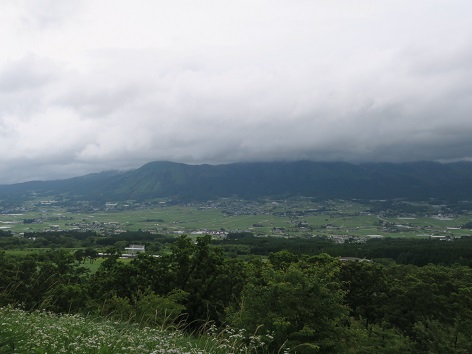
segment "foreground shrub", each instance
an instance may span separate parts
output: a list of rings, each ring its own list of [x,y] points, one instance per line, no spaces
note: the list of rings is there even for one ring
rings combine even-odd
[[[176,290],[166,296],[159,296],[150,291],[143,292],[139,291],[130,299],[126,297],[119,297],[114,295],[109,299],[105,301],[99,314],[108,318],[112,318],[119,321],[126,321],[132,323],[136,323],[142,326],[147,326],[167,328],[178,322],[183,313],[185,306],[181,304],[185,299],[187,294],[182,291]]]

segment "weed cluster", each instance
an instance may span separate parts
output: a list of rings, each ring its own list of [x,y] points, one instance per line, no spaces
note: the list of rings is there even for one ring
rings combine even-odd
[[[189,354],[203,354],[252,353],[267,348],[267,341],[271,336],[260,336],[256,335],[248,337],[243,332],[232,329],[228,327],[219,331],[215,326],[211,326],[205,333],[199,336],[188,336],[177,330],[170,331],[163,329],[143,327],[131,323],[108,320],[98,320],[77,315],[64,314],[60,315],[44,311],[27,312],[23,310],[11,307],[2,307],[0,311],[0,353],[33,353],[37,354],[56,353],[117,354],[133,353],[154,354],[162,353]]]

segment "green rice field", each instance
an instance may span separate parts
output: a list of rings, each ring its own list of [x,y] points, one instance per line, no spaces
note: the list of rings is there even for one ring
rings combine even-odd
[[[121,231],[148,231],[164,234],[201,234],[220,231],[249,231],[262,236],[280,235],[289,236],[304,236],[343,235],[362,236],[377,235],[395,237],[415,237],[419,235],[445,235],[458,236],[471,234],[468,230],[459,229],[461,225],[471,221],[471,214],[442,217],[435,215],[433,209],[431,215],[399,215],[395,217],[366,212],[368,206],[353,202],[340,201],[314,202],[302,199],[284,201],[266,201],[254,203],[240,201],[216,204],[162,205],[124,210],[120,209],[103,209],[90,212],[71,212],[57,204],[46,208],[32,208],[28,211],[0,215],[0,229],[9,230],[15,233],[23,233],[52,230],[90,230],[102,233],[115,233]],[[386,228],[385,223],[391,224]]]

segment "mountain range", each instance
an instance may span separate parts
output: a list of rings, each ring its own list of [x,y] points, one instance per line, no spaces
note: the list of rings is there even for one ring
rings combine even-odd
[[[0,198],[26,198],[32,195],[53,195],[66,194],[73,198],[95,200],[143,200],[162,197],[185,200],[197,200],[236,196],[249,199],[265,196],[281,197],[290,196],[308,196],[322,198],[345,198],[378,199],[404,198],[425,200],[431,198],[450,200],[463,200],[472,199],[472,162],[442,163],[436,162],[392,163],[375,163],[355,164],[340,162],[322,162],[298,161],[290,162],[239,163],[221,165],[192,165],[169,162],[150,162],[137,169],[124,172],[112,171],[90,174],[69,179],[46,181],[36,181],[6,185],[0,185]]]

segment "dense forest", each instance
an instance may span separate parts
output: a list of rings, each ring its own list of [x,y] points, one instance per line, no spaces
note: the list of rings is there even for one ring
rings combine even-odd
[[[75,253],[59,249],[17,257],[0,252],[0,306],[13,305],[29,310],[42,309],[62,313],[84,313],[138,323],[143,326],[183,325],[190,333],[202,333],[212,325],[246,330],[248,342],[252,334],[258,333],[270,338],[266,351],[275,353],[283,347],[297,353],[472,353],[472,270],[469,265],[471,254],[455,255],[463,247],[451,247],[459,242],[424,243],[429,259],[421,255],[420,246],[412,242],[409,246],[418,253],[415,258],[404,257],[402,262],[394,262],[396,252],[407,248],[406,243],[391,241],[393,251],[372,243],[347,245],[342,252],[349,250],[347,246],[382,251],[380,263],[367,260],[344,262],[325,253],[311,254],[293,250],[266,250],[266,257],[227,257],[223,245],[213,245],[209,236],[200,237],[194,242],[189,237],[183,236],[167,244],[168,251],[157,256],[141,254],[130,262],[122,262],[115,247],[108,248],[109,256],[94,273],[82,265],[94,259],[77,258]],[[429,252],[428,247],[437,247],[439,252]],[[246,240],[256,241],[248,234]]]

